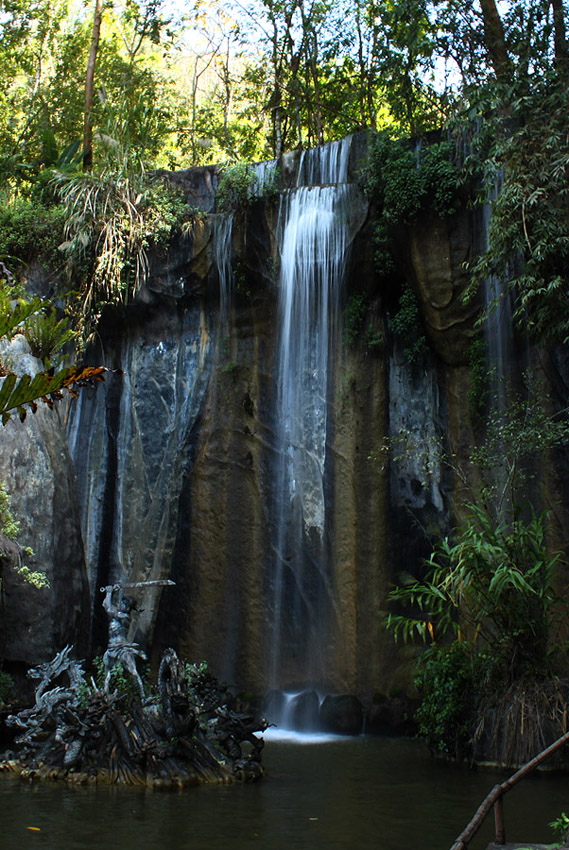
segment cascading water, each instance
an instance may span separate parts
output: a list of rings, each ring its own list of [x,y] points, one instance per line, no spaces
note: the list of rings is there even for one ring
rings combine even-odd
[[[501,277],[491,273],[484,281],[483,292],[485,304],[486,320],[484,328],[488,362],[488,382],[491,411],[491,420],[505,422],[508,406],[512,398],[513,385],[519,378],[523,370],[523,353],[518,351],[522,356],[514,356],[514,328],[511,296],[507,284],[507,274]],[[489,200],[482,207],[480,243],[479,248],[482,253],[488,249],[489,232],[493,206],[500,192],[503,176],[498,172],[491,187]],[[495,509],[498,513],[507,512],[511,507],[508,483],[509,479],[505,468],[499,466],[494,469],[495,484],[498,490]],[[515,362],[519,371],[512,368]],[[503,445],[504,455],[507,448]],[[516,263],[516,257],[511,262]]]
[[[351,239],[349,208],[354,187],[346,183],[350,139],[302,155],[298,179],[316,178],[326,186],[303,185],[282,194],[277,234],[280,257],[278,350],[275,376],[277,381],[276,426],[276,463],[273,506],[272,630],[269,665],[269,682],[275,688],[291,681],[317,680],[322,673],[328,640],[327,626],[335,606],[326,557],[326,482],[329,433],[328,400],[333,378],[328,368],[328,356],[336,340],[341,292]]]
[[[309,149],[302,153],[299,165],[297,181],[297,186],[310,185],[343,184],[347,182],[348,176],[348,167],[352,136],[341,140],[330,143],[322,147]]]
[[[499,415],[503,414],[507,405],[507,381],[511,371],[513,348],[513,325],[511,299],[504,280],[496,275],[490,275],[484,282],[484,295],[487,318],[485,332],[490,368],[491,394]],[[503,175],[498,175],[492,187],[491,198],[482,208],[482,216],[481,251],[488,249],[488,237],[493,205],[500,191]]]
[[[222,334],[227,334],[229,326],[230,299],[233,286],[232,251],[232,244],[234,213],[227,214],[219,213],[214,220],[213,231],[214,261],[218,271],[219,287],[219,323]]]

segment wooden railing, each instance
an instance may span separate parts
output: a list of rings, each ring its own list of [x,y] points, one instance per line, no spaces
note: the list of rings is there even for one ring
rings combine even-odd
[[[506,843],[502,801],[504,794],[517,784],[521,779],[530,774],[544,761],[557,750],[569,741],[569,732],[567,732],[505,781],[494,786],[476,812],[469,824],[452,845],[451,850],[465,850],[478,831],[491,808],[494,807],[495,825],[495,842],[502,845]]]

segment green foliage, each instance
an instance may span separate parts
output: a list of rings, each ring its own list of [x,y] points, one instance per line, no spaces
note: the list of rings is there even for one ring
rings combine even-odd
[[[432,211],[442,218],[449,216],[456,210],[460,199],[464,178],[453,159],[453,150],[448,142],[429,143],[423,142],[414,149],[408,141],[394,139],[387,130],[374,136],[371,143],[368,164],[361,174],[366,194],[376,204],[377,214],[374,236],[376,270],[381,278],[388,277],[395,269],[391,248],[393,230],[400,225],[410,226],[427,211]]]
[[[202,703],[204,696],[216,688],[217,682],[215,678],[209,669],[207,662],[203,661],[194,663],[186,663],[185,668],[186,675],[188,682],[188,692],[191,702],[199,708],[203,708]]]
[[[372,353],[376,351],[384,345],[384,335],[382,331],[373,327],[370,323],[366,329],[364,337],[366,350],[368,353]]]
[[[46,575],[43,571],[31,570],[25,565],[21,565],[15,569],[22,579],[27,583],[38,589],[50,587],[50,582]]]
[[[343,312],[343,327],[342,336],[344,345],[349,348],[354,347],[358,338],[362,337],[366,353],[370,354],[376,352],[384,343],[383,332],[375,327],[370,320],[369,313],[369,296],[364,293],[353,293],[349,298]]]
[[[569,90],[563,75],[549,74],[546,80],[540,82],[538,77],[531,86],[524,78],[497,95],[507,97],[508,110],[497,110],[486,116],[487,132],[473,153],[471,166],[484,171],[484,202],[492,206],[487,249],[472,265],[472,292],[493,274],[505,283],[504,291],[513,293],[515,318],[520,328],[538,341],[568,342],[569,338],[569,235],[569,192],[567,178],[569,171],[569,145],[566,132],[566,117],[569,106]]]
[[[19,532],[20,523],[15,519],[11,510],[11,499],[4,483],[0,483],[0,533],[12,540],[16,540]],[[15,569],[19,576],[27,583],[39,589],[49,587],[50,584],[44,572],[31,570],[24,564],[20,562],[15,565]],[[22,547],[20,552],[29,556],[33,556],[33,551],[28,547]],[[0,679],[0,689],[1,687],[1,677]]]
[[[256,175],[254,170],[244,163],[237,163],[224,169],[219,181],[216,197],[219,210],[226,213],[233,212],[243,207],[249,202],[256,180]]]
[[[53,182],[64,204],[66,217],[65,240],[59,248],[67,255],[70,277],[84,269],[78,312],[87,331],[97,314],[105,304],[126,304],[145,280],[148,273],[148,250],[150,246],[166,244],[176,229],[180,229],[190,214],[179,196],[171,187],[146,180],[141,172],[135,173],[124,170],[119,164],[119,171],[104,171],[101,175],[56,173]]]
[[[494,408],[487,417],[485,440],[479,445],[472,448],[470,462],[482,475],[484,482],[480,497],[483,502],[493,507],[495,517],[499,517],[504,503],[516,504],[522,497],[532,476],[532,460],[543,455],[551,449],[569,444],[569,424],[564,414],[552,416],[547,413],[544,399],[536,398],[529,385],[526,397],[513,397],[505,410]]]
[[[5,536],[14,540],[16,539],[19,531],[19,522],[14,519],[11,509],[11,498],[7,491],[5,483],[0,483],[0,532]]]
[[[28,302],[22,298],[16,299],[14,289],[3,280],[0,280],[0,338],[11,339],[17,334],[21,333],[29,320],[41,310],[44,306],[44,302],[39,298],[35,298]]]
[[[353,293],[350,296],[343,312],[343,338],[344,344],[348,347],[353,347],[363,327],[368,308],[368,298],[366,294],[362,293]]]
[[[470,381],[468,392],[468,403],[471,420],[475,425],[481,422],[487,404],[489,392],[489,375],[487,351],[486,343],[482,337],[476,337],[471,342],[469,351]]]
[[[552,829],[557,840],[557,842],[553,847],[560,847],[566,845],[569,832],[569,816],[564,812],[562,812],[559,817],[549,823],[550,828]]]
[[[429,558],[424,579],[412,580],[390,592],[390,599],[410,609],[409,613],[388,615],[388,625],[397,636],[408,642],[416,633],[425,641],[443,642],[463,630],[478,640],[480,646],[487,649],[502,683],[510,683],[523,676],[544,678],[551,674],[552,649],[561,650],[553,641],[567,607],[567,601],[560,598],[555,588],[555,579],[561,559],[561,553],[548,551],[546,536],[547,513],[537,515],[530,511],[525,518],[517,511],[497,524],[488,512],[479,506],[471,506],[471,515],[453,543],[446,537]]]
[[[69,317],[59,318],[56,309],[52,308],[49,312],[36,314],[28,319],[24,327],[24,334],[30,346],[33,355],[42,360],[46,368],[56,367],[61,361],[63,350],[68,343],[75,339],[76,333],[69,326]]]
[[[238,374],[239,368],[238,364],[234,361],[230,361],[224,365],[221,369],[221,373],[229,378],[234,382],[235,382]]]
[[[36,198],[18,198],[12,202],[0,205],[0,245],[1,257],[18,266],[24,265],[33,259],[42,261],[52,268],[62,264],[57,249],[62,240],[65,221],[64,209],[55,205],[48,205]]]
[[[234,283],[234,290],[239,296],[243,297],[249,301],[253,301],[253,291],[252,291],[244,264],[240,261],[235,262],[232,268],[232,271]]]
[[[407,285],[403,290],[399,300],[398,309],[390,319],[390,326],[392,330],[401,340],[403,344],[403,352],[409,362],[416,362],[426,352],[428,347],[426,338],[422,329],[422,323],[417,298],[411,287]]]
[[[111,668],[110,675],[109,688],[110,692],[116,692],[120,698],[124,700],[127,704],[137,705],[140,700],[139,694],[133,679],[124,668],[122,664],[118,662]],[[104,660],[102,656],[96,656],[92,662],[95,674],[94,678],[96,686],[99,690],[103,690],[105,683],[105,675]],[[144,670],[141,676],[145,691],[148,692],[148,679],[147,670]]]
[[[422,655],[415,680],[415,685],[422,699],[416,714],[419,734],[433,751],[450,755],[455,758],[461,758],[471,735],[475,704],[473,697],[479,690],[481,678],[484,674],[485,658],[470,645],[456,641],[448,647],[432,647]]]
[[[451,215],[458,207],[463,178],[453,159],[453,150],[448,142],[422,143],[413,149],[408,141],[393,139],[389,133],[379,133],[372,141],[368,164],[363,175],[366,194],[382,208],[382,214],[390,225],[400,224],[411,225],[422,211],[431,210],[442,218]]]

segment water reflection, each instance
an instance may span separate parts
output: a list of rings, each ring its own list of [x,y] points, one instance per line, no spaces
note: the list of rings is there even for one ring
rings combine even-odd
[[[497,778],[493,773],[459,770],[433,762],[416,741],[363,738],[338,739],[314,745],[279,741],[267,741],[264,760],[269,776],[259,784],[240,786],[206,786],[177,793],[156,793],[127,789],[84,789],[42,784],[34,787],[0,776],[1,850],[96,850],[249,850],[354,850],[444,850],[449,847]],[[568,777],[539,776],[528,780],[508,795],[504,804],[508,840],[551,841],[551,834],[545,825],[567,807]],[[490,820],[472,850],[483,849],[491,838],[492,826]]]

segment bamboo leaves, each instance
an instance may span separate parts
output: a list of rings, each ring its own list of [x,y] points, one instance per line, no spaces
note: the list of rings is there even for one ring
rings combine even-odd
[[[561,557],[560,553],[548,551],[545,537],[546,513],[538,515],[528,509],[526,517],[518,511],[497,524],[483,508],[472,505],[470,518],[453,543],[444,538],[427,562],[425,577],[420,580],[412,578],[390,592],[389,597],[404,613],[390,613],[386,621],[396,638],[408,643],[418,636],[425,643],[439,643],[457,636],[460,624],[464,632],[487,648],[494,660],[512,680],[522,673],[544,674],[551,656],[550,642],[568,605],[555,592],[554,579]]]

